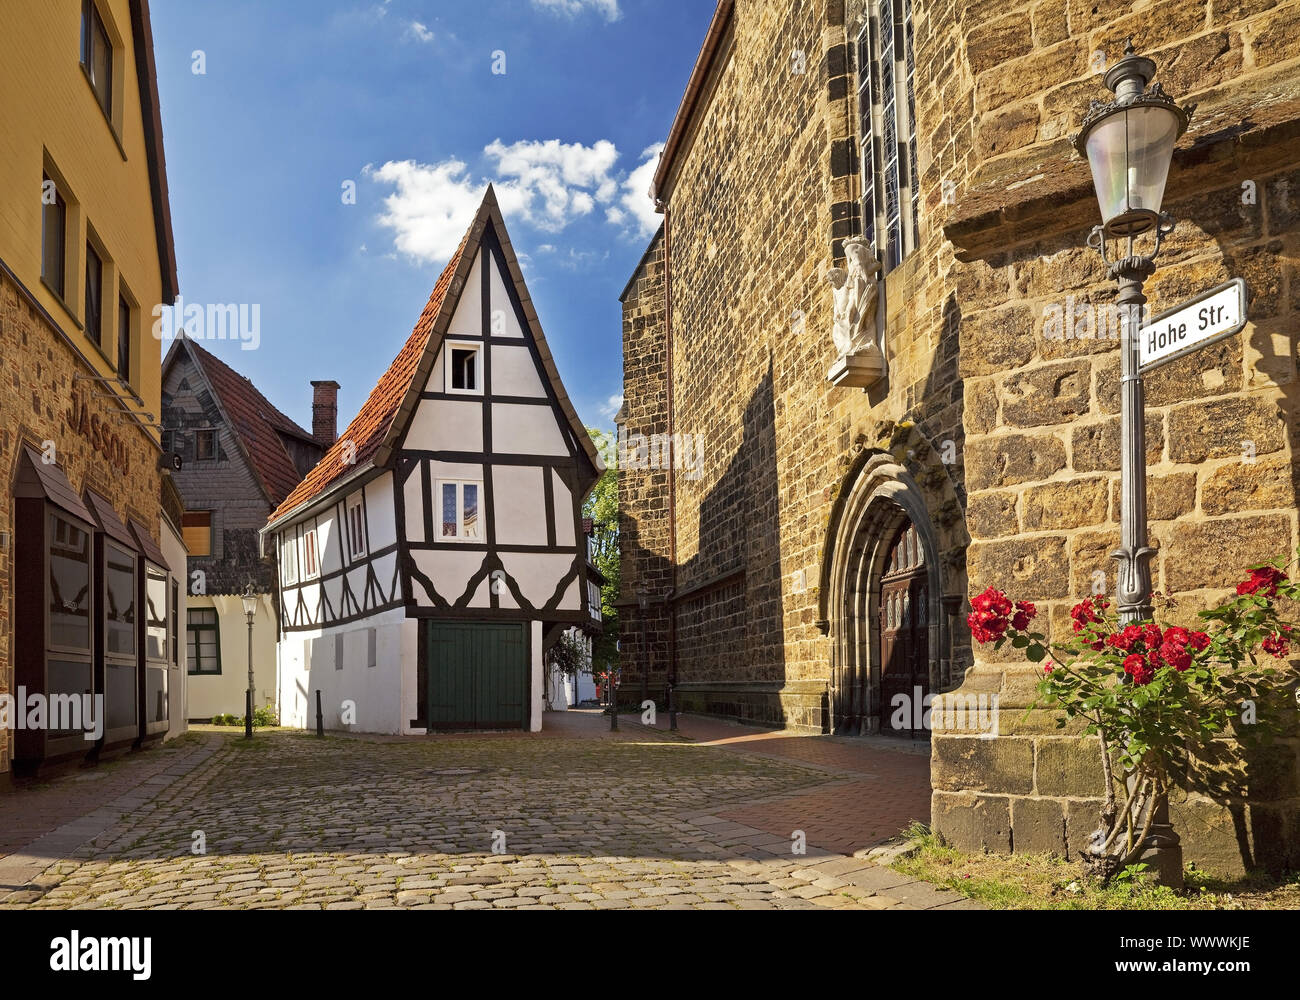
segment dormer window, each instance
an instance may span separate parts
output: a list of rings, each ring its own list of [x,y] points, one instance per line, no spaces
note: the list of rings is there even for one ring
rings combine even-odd
[[[447,362],[446,391],[450,393],[477,394],[481,392],[481,347],[476,344],[452,343],[447,346]]]

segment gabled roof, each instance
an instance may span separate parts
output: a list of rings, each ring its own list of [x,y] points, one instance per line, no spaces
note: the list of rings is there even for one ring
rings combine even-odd
[[[279,434],[284,434],[312,444],[319,444],[313,436],[272,405],[250,380],[236,372],[220,359],[183,334],[177,337],[163,364],[164,380],[181,349],[187,351],[211,390],[214,398],[270,505],[278,506],[300,482],[301,477]]]
[[[501,215],[494,190],[490,185],[469,229],[440,276],[421,315],[403,349],[379,381],[359,413],[322,460],[272,514],[269,525],[309,505],[337,483],[369,464],[379,468],[387,465],[418,402],[464,290],[489,222],[502,248],[502,254],[550,384],[561,409],[593,469],[581,486],[589,490],[603,469],[598,452],[567,395],[546,342]]]

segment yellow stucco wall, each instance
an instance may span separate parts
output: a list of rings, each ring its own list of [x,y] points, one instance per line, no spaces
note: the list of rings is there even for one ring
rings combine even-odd
[[[152,413],[158,413],[160,386],[160,351],[152,335],[153,309],[162,299],[162,285],[128,0],[95,0],[115,46],[113,74],[113,127],[109,123],[80,64],[81,3],[71,0],[7,4],[4,16],[5,58],[0,61],[0,92],[5,95],[4,129],[0,129],[0,191],[5,192],[5,211],[0,216],[0,256],[102,375],[116,374],[118,287],[134,305],[134,350],[129,380]],[[42,213],[42,170],[48,170],[68,204],[66,291],[63,301],[41,281]],[[105,258],[103,354],[82,334],[87,231],[92,232]]]

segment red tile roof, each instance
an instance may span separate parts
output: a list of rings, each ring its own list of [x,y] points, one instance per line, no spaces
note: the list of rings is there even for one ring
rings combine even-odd
[[[584,490],[591,489],[603,468],[596,447],[567,396],[526,289],[493,189],[489,186],[473,222],[438,280],[416,326],[399,355],[380,380],[355,419],[317,465],[269,517],[269,525],[309,503],[369,461],[384,468],[416,404],[461,293],[459,283],[464,283],[488,225],[492,226],[548,380],[577,443],[586,457],[587,467],[581,478]]]
[[[313,443],[313,436],[272,405],[253,384],[195,341],[185,338],[185,344],[212,388],[218,403],[229,420],[232,431],[237,435],[272,506],[278,506],[300,482],[301,476],[280,437],[281,433]]]
[[[273,521],[325,491],[331,485],[370,460],[383,442],[416,374],[444,300],[449,290],[472,231],[472,226],[441,274],[413,331],[395,360],[381,378],[356,416],[315,468],[283,499],[269,519]]]

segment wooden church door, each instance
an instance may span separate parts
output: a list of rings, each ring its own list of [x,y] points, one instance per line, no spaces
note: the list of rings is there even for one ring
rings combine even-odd
[[[928,599],[927,569],[924,563],[923,544],[914,526],[909,523],[900,532],[891,548],[881,580],[879,607],[879,630],[881,646],[880,731],[884,733],[907,731],[914,737],[925,729],[917,723],[922,718],[924,699],[929,690]],[[905,723],[900,729],[897,724],[899,705],[894,702],[897,695],[904,695]]]

